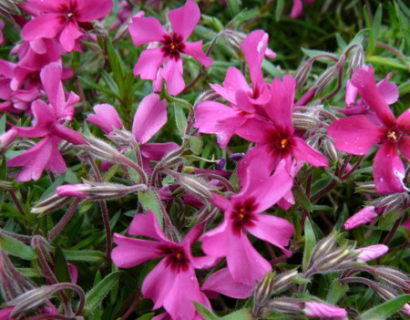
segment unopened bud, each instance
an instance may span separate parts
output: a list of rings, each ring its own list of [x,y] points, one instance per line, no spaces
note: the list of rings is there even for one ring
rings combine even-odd
[[[403,192],[401,193],[397,193],[384,196],[372,201],[372,204],[377,208],[383,208],[385,213],[393,211],[399,209],[407,209],[410,204],[410,198],[407,192]]]
[[[357,183],[356,190],[356,192],[362,193],[377,194],[375,186],[375,184],[371,182],[363,182],[361,183]]]
[[[241,44],[244,39],[245,39],[246,35],[246,34],[243,33],[235,30],[230,29],[227,29],[223,30],[223,35],[229,45],[234,49],[238,51],[242,50],[241,49]]]
[[[355,70],[364,66],[364,51],[362,46],[358,45],[356,45],[356,47],[354,50],[354,52],[350,61],[350,67],[352,71],[356,71]]]
[[[212,90],[207,90],[199,95],[195,101],[194,106],[206,101],[212,101],[216,100],[221,97],[220,96],[219,94]]]
[[[340,155],[338,151],[336,149],[334,145],[333,141],[326,136],[324,136],[321,143],[322,144],[322,148],[330,160],[334,162],[338,162],[340,159]]]
[[[113,130],[111,134],[105,136],[118,146],[134,146],[136,142],[134,137],[131,132],[125,129],[121,128],[113,128]]]
[[[93,20],[92,23],[94,33],[98,36],[105,37],[109,36],[108,35],[108,34],[107,30],[106,30],[101,22],[97,20]]]
[[[397,269],[391,267],[383,266],[377,266],[375,267],[371,267],[371,270],[373,270],[373,274],[380,280],[385,282],[389,285],[402,289],[407,290],[409,289],[409,285],[410,279],[406,274]]]
[[[264,307],[267,301],[270,297],[272,293],[272,286],[275,275],[271,273],[267,273],[264,277],[261,282],[258,283],[254,292],[253,299],[254,303],[253,304],[253,308],[252,312],[254,315],[258,315],[262,307]]]
[[[335,246],[338,240],[338,236],[336,232],[332,232],[326,237],[322,239],[318,242],[317,243],[313,249],[311,257],[311,260],[315,260],[319,258],[320,257],[322,257],[331,251]]]
[[[296,113],[296,112],[292,114],[292,121],[294,126],[299,129],[307,130],[311,130],[317,128],[320,123],[320,122],[318,118],[310,114],[304,113]]]
[[[10,0],[4,0],[0,1],[0,16],[5,19],[8,20],[12,20],[11,16],[16,15],[20,15],[21,13],[17,5],[17,4],[22,1]]]
[[[312,68],[312,62],[308,60],[301,64],[299,68],[297,69],[295,77],[296,82],[298,87],[302,87],[305,82],[309,76]]]
[[[60,208],[70,200],[66,198],[61,198],[58,194],[54,194],[40,201],[31,208],[31,213],[35,214],[39,214],[42,215],[58,209]]]
[[[328,319],[343,319],[347,317],[347,313],[345,309],[335,306],[315,301],[309,301],[305,302],[304,314],[309,317],[321,318]]]
[[[129,186],[122,185],[122,184],[111,183],[87,182],[85,184],[65,185],[60,186],[56,189],[56,193],[60,196],[65,197],[90,198],[94,200],[105,199],[118,198],[126,195],[130,193],[141,191],[146,191],[147,189],[146,185],[140,184]]]
[[[377,245],[373,245],[356,249],[356,252],[360,252],[357,258],[359,263],[360,262],[366,262],[380,257],[387,253],[389,249],[386,245],[380,244],[375,244]]]
[[[338,72],[338,69],[336,65],[327,69],[315,82],[312,86],[312,89],[317,89],[317,93],[318,92],[322,90],[333,81],[333,79],[337,76]]]
[[[198,224],[204,223],[208,221],[210,221],[215,217],[219,210],[219,208],[215,207],[211,208],[211,209],[206,206],[204,206],[198,213],[194,218],[195,219],[195,223]]]
[[[362,209],[356,213],[351,216],[350,218],[345,221],[344,225],[343,225],[345,230],[350,230],[356,228],[360,226],[368,223],[374,220],[378,215],[375,210],[375,206],[367,206]]]
[[[18,133],[16,129],[15,128],[11,128],[11,129],[7,131],[0,136],[0,151],[2,151],[6,148],[12,143],[14,142],[14,141],[17,137]]]
[[[303,315],[304,303],[301,301],[297,299],[293,298],[278,298],[269,301],[266,306],[266,310],[272,311],[286,315],[299,316]]]
[[[102,140],[91,136],[83,137],[88,143],[88,145],[84,145],[78,146],[97,158],[101,160],[106,161],[117,163],[119,158],[123,157],[119,151],[109,144]]]
[[[273,280],[271,288],[272,291],[271,294],[277,294],[287,289],[293,282],[292,280],[298,275],[298,273],[297,269],[293,269],[288,271],[277,275],[276,276]]]
[[[207,182],[204,180],[198,177],[179,174],[175,175],[174,176],[180,185],[189,192],[203,199],[203,198],[208,199],[212,198],[211,190],[212,190],[210,186],[208,186]]]

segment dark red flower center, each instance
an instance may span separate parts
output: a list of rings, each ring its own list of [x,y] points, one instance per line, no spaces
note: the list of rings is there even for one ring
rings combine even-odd
[[[75,21],[78,14],[77,5],[72,1],[67,2],[69,3],[65,3],[60,6],[59,11],[62,15],[61,14],[61,19],[64,20],[65,23]]]
[[[257,206],[256,207],[255,198],[251,197],[242,202],[238,202],[234,204],[233,209],[231,214],[231,218],[233,227],[233,231],[238,234],[247,227],[253,226],[256,219],[255,211]]]
[[[165,262],[173,271],[177,272],[186,271],[189,267],[189,260],[183,248],[175,246],[176,247],[167,246],[162,248],[161,249],[161,250],[165,256]]]
[[[291,152],[292,151],[293,143],[294,145],[292,136],[286,133],[282,132],[272,132],[270,142],[271,140],[271,146],[274,152],[279,153],[283,155],[285,155]]]
[[[176,60],[180,57],[180,53],[183,53],[185,46],[182,36],[181,36],[177,34],[173,33],[170,35],[164,35],[162,40],[161,41],[162,45],[163,45],[161,49],[163,52],[165,56],[167,56]]]
[[[396,143],[400,141],[403,135],[403,134],[402,130],[397,129],[399,128],[394,127],[387,130],[386,133],[385,137],[387,141],[394,143]]]

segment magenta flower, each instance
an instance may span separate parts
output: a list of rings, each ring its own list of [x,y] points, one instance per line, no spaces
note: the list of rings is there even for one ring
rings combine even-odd
[[[241,44],[241,48],[248,66],[251,78],[252,87],[249,86],[244,75],[236,67],[229,67],[222,85],[211,84],[212,89],[233,105],[229,107],[220,103],[212,101],[206,101],[199,104],[195,109],[195,117],[196,121],[194,126],[199,129],[199,133],[212,133],[217,135],[217,141],[221,147],[226,147],[231,137],[237,129],[244,125],[247,120],[252,118],[259,114],[266,116],[264,105],[270,100],[271,96],[270,86],[264,81],[261,69],[262,63],[267,51],[268,39],[268,34],[261,30],[256,30],[251,33],[245,38]]]
[[[132,135],[139,146],[144,167],[148,169],[150,160],[159,161],[165,155],[179,146],[173,142],[157,143],[147,143],[167,122],[166,100],[161,100],[157,94],[150,94],[141,101],[134,116],[132,128]],[[123,127],[123,123],[114,107],[108,104],[101,104],[94,107],[95,114],[88,115],[87,120],[103,129],[104,133],[111,135],[114,133],[114,129]]]
[[[303,5],[302,0],[297,0],[293,0],[293,5],[291,11],[290,17],[293,19],[298,18],[302,15],[303,11]],[[311,4],[315,1],[313,0],[303,0],[306,4]]]
[[[172,95],[177,95],[184,89],[185,85],[183,77],[183,70],[181,54],[185,54],[191,56],[207,67],[212,64],[212,60],[203,53],[202,46],[202,41],[192,42],[186,42],[200,18],[200,11],[198,5],[192,0],[187,0],[186,4],[182,7],[177,9],[171,10],[168,15],[171,24],[172,32],[168,33],[161,25],[157,19],[152,17],[134,17],[131,24],[129,25],[129,29],[134,45],[138,46],[154,42],[158,44],[142,52],[134,68],[134,74],[146,80],[153,80],[161,82],[161,78],[165,80],[168,92]]]
[[[137,214],[134,218],[128,231],[130,235],[135,235],[147,237],[153,240],[131,238],[118,234],[114,234],[114,241],[118,246],[113,249],[111,256],[114,263],[121,268],[131,268],[149,260],[161,257],[163,258],[159,263],[147,276],[142,285],[142,292],[145,297],[150,298],[155,302],[154,309],[163,307],[173,320],[193,320],[197,314],[193,302],[198,302],[210,308],[210,304],[206,296],[200,290],[194,269],[211,267],[215,263],[215,259],[208,256],[196,257],[191,254],[191,247],[201,233],[202,226],[197,226],[191,229],[182,242],[178,243],[170,240],[163,233],[158,224],[157,219],[152,211],[148,211],[147,214]]]
[[[0,310],[0,320],[11,320],[11,314],[14,308],[15,307],[6,307]]]
[[[245,176],[240,176],[244,186],[239,194],[233,196],[228,200],[216,194],[210,201],[224,211],[224,220],[222,224],[214,229],[207,232],[201,238],[203,251],[208,255],[216,257],[226,257],[229,271],[234,281],[242,283],[252,287],[257,281],[261,280],[266,273],[271,270],[271,265],[254,249],[247,236],[247,232],[278,247],[287,255],[291,254],[286,248],[294,230],[293,226],[285,219],[261,213],[272,206],[288,192],[292,185],[292,179],[284,168],[285,163],[281,162],[273,175],[268,175],[268,169],[264,163],[257,159],[248,165]]]
[[[345,309],[335,306],[315,301],[309,301],[305,302],[305,307],[304,312],[306,316],[311,317],[317,318],[334,319],[343,319],[347,317],[347,313]]]
[[[381,94],[376,85],[373,69],[364,67],[357,70],[353,73],[351,81],[357,88],[362,98],[374,112],[380,124],[376,124],[363,115],[352,116],[337,120],[329,126],[328,133],[334,140],[335,147],[340,150],[351,154],[360,155],[366,155],[374,145],[380,144],[380,147],[375,156],[373,170],[373,176],[378,193],[388,193],[401,192],[405,191],[403,180],[405,170],[401,159],[398,154],[398,150],[410,161],[410,137],[407,136],[410,132],[410,114],[409,110],[405,111],[396,120],[386,101]]]
[[[366,206],[346,220],[343,226],[345,230],[350,230],[358,227],[369,222],[373,221],[378,215],[376,211],[374,206]]]
[[[50,104],[47,104],[41,100],[33,101],[32,110],[34,117],[34,126],[30,127],[15,127],[18,136],[28,138],[43,138],[40,142],[25,152],[9,160],[7,164],[11,167],[26,167],[17,175],[16,181],[22,181],[35,180],[39,179],[44,169],[48,169],[55,173],[62,173],[66,171],[66,166],[61,154],[58,149],[58,144],[61,140],[65,140],[75,144],[84,144],[85,142],[81,135],[77,132],[64,126],[64,122],[72,119],[74,113],[74,109],[73,105],[79,101],[78,96],[71,92],[66,100],[65,93],[61,82],[62,72],[62,66],[58,63],[51,63],[42,70],[40,75],[42,83],[47,94]]]
[[[303,139],[296,135],[292,122],[292,114],[296,85],[295,80],[290,76],[285,76],[282,81],[276,78],[271,85],[272,97],[266,105],[266,111],[269,121],[257,118],[248,119],[241,127],[236,130],[236,134],[245,139],[256,143],[256,146],[251,149],[241,161],[242,164],[250,162],[255,158],[264,158],[268,167],[272,171],[283,158],[289,167],[294,158],[298,161],[310,163],[313,166],[327,166],[327,159],[320,153],[308,145]]]
[[[43,38],[57,38],[62,46],[67,51],[71,51],[76,48],[76,43],[80,37],[84,35],[84,29],[90,29],[90,21],[103,18],[108,15],[112,8],[112,0],[55,0],[51,1],[35,0],[29,0],[20,5],[25,10],[35,16],[32,20],[25,24],[22,30],[22,35],[25,41],[31,41]]]

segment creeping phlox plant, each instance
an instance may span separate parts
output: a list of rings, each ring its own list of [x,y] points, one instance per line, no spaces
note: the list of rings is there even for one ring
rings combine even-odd
[[[349,4],[336,1],[225,1],[7,0],[0,3],[1,56],[0,65],[0,319],[151,319],[155,320],[350,319],[407,319],[410,315],[410,231],[408,179],[410,155],[410,56],[410,9],[399,0],[375,8],[353,1]],[[301,38],[315,31],[324,39],[303,50],[304,58],[299,55]],[[359,17],[348,27],[340,21],[343,10]],[[327,34],[323,26],[338,24],[339,31]],[[329,35],[338,43],[328,44]]]

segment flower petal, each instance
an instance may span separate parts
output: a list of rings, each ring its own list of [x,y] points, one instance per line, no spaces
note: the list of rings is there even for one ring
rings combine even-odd
[[[185,83],[182,75],[183,71],[182,61],[181,59],[175,60],[170,58],[166,64],[161,71],[161,75],[164,79],[166,83],[168,91],[170,95],[175,96],[182,92],[185,87]]]
[[[227,268],[224,268],[212,274],[205,281],[201,287],[202,291],[208,291],[220,293],[227,296],[234,298],[241,299],[246,299],[252,294],[253,286],[247,285],[233,280],[232,276]]]
[[[142,157],[149,160],[157,161],[161,160],[164,156],[170,152],[179,148],[179,145],[173,142],[169,142],[165,143],[147,143],[143,145],[140,146]]]
[[[397,124],[399,128],[407,133],[410,133],[410,109],[408,109],[402,113],[398,118],[397,120]]]
[[[400,158],[397,153],[395,145],[392,143],[387,142],[382,144],[379,150],[378,150],[374,159],[373,168],[373,177],[376,187],[376,191],[381,194],[387,193],[404,192],[405,190],[403,184],[402,177],[404,177],[405,170],[402,162]]]
[[[218,257],[222,257],[226,255],[228,247],[227,238],[227,225],[226,220],[219,226],[207,232],[201,236],[200,240],[202,243],[202,250],[207,254],[211,256]]]
[[[98,104],[93,107],[94,114],[89,114],[86,119],[87,121],[92,123],[98,126],[103,130],[105,134],[111,133],[116,128],[121,128],[123,125],[121,120],[116,110],[112,105],[108,104]]]
[[[169,241],[163,232],[160,228],[157,218],[152,210],[147,210],[147,214],[136,214],[133,219],[129,227],[128,232],[131,235],[136,235],[149,237],[155,239],[159,241],[163,241],[167,242]]]
[[[312,165],[312,166],[317,167],[321,166],[326,167],[328,166],[328,161],[326,157],[322,154],[310,146],[303,140],[297,137],[293,138],[295,145],[293,150],[293,154],[297,160],[307,162]]]
[[[165,34],[166,35],[168,34],[157,19],[152,17],[134,17],[128,28],[134,45],[139,46],[151,42],[159,42]]]
[[[381,244],[375,244],[377,245],[373,245],[365,247],[358,248],[354,251],[359,252],[359,254],[357,258],[360,262],[366,262],[380,257],[387,253],[389,250],[388,246]]]
[[[291,252],[283,248],[288,245],[294,231],[294,227],[290,222],[285,219],[269,215],[261,214],[257,214],[257,220],[253,226],[247,228],[248,231],[253,235],[258,238],[268,242],[276,246],[282,250],[287,256],[291,256]]]
[[[139,76],[145,80],[154,80],[157,78],[158,70],[163,62],[164,58],[163,53],[160,48],[154,48],[148,49],[143,51],[133,69],[134,75]]]
[[[152,241],[131,238],[115,233],[113,238],[114,242],[118,246],[113,249],[111,253],[111,257],[115,265],[121,268],[130,268],[138,265],[144,262],[161,256],[161,251],[159,247],[159,243]]]
[[[105,17],[111,12],[113,4],[113,0],[77,0],[77,14],[76,19],[81,22],[87,22],[93,20],[97,20]]]
[[[63,109],[65,102],[65,95],[63,87],[61,82],[62,76],[62,69],[61,62],[54,62],[47,65],[41,70],[40,75],[41,81],[50,103],[53,107],[57,110]]]
[[[241,283],[252,286],[263,278],[265,274],[271,270],[271,266],[268,261],[263,258],[255,249],[252,245],[244,232],[240,232],[239,235],[235,234],[229,229],[228,235],[229,243],[228,248],[228,252],[226,256],[228,268],[234,280]]]
[[[268,42],[269,38],[268,34],[261,30],[255,30],[246,36],[246,38],[242,41],[241,45],[241,49],[244,54],[249,70],[254,89],[264,82],[261,68],[267,47]]]
[[[187,0],[185,6],[170,11],[168,15],[171,25],[172,29],[174,33],[182,36],[185,41],[187,39],[194,29],[200,18],[200,11],[198,6],[195,1],[191,0]]]
[[[381,128],[374,125],[365,115],[358,115],[337,120],[330,125],[327,131],[330,137],[332,137],[336,148],[345,152],[358,155],[366,155],[374,145],[380,142],[384,134],[384,130]]]
[[[143,99],[140,103],[134,117],[132,129],[132,133],[137,141],[141,144],[145,143],[155,135],[163,126],[167,121],[167,117],[166,104],[165,100],[160,100],[159,95],[155,94],[150,94]]]
[[[369,222],[374,221],[372,220],[378,216],[378,215],[375,210],[375,206],[366,206],[346,220],[343,226],[345,230],[350,230],[360,226]]]
[[[31,20],[25,24],[22,30],[22,36],[24,40],[29,41],[34,40],[40,38],[53,38],[63,29],[64,25],[61,21],[60,14],[53,14],[44,14],[37,17]]]
[[[203,41],[201,40],[202,41],[197,41],[192,43],[190,42],[186,42],[185,45],[183,52],[184,53],[191,56],[197,60],[203,65],[206,67],[208,67],[212,64],[213,60],[204,54],[202,47]]]
[[[60,35],[59,40],[60,43],[65,50],[69,52],[73,51],[75,48],[76,43],[77,39],[81,37],[83,33],[78,26],[74,23],[70,22],[70,23],[66,24]]]

